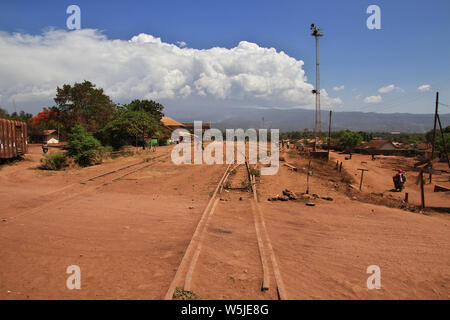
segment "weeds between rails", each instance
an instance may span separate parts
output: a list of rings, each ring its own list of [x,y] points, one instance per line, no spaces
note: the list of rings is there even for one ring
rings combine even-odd
[[[236,165],[232,170],[229,165],[222,176],[204,210],[190,241],[185,253],[178,267],[175,275],[164,297],[165,300],[178,299],[189,299],[191,296],[193,300],[200,298],[191,291],[191,286],[192,280],[196,267],[205,239],[206,230],[215,209],[219,201],[217,197],[227,185],[227,178],[236,174],[236,169],[241,165]],[[256,234],[260,259],[262,268],[263,276],[261,287],[262,291],[269,290],[270,286],[270,271],[267,257],[269,256],[272,263],[278,297],[280,299],[287,299],[286,294],[276,258],[267,232],[261,210],[258,204],[255,184],[257,183],[255,177],[259,171],[254,168],[250,168],[246,160],[246,171],[247,171],[249,187],[246,192],[253,193],[254,198],[250,202]]]

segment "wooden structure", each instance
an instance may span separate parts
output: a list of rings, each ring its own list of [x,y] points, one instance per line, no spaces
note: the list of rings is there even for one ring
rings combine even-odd
[[[26,123],[19,121],[0,119],[0,159],[8,159],[17,157],[26,153],[28,148],[27,139],[27,127]]]
[[[187,130],[192,133],[194,133],[194,123],[182,123]],[[202,133],[203,135],[205,131],[211,129],[211,122],[203,123],[202,121]]]
[[[177,129],[185,129],[185,126],[181,123],[169,117],[162,117],[160,121],[161,125],[171,131],[171,132]]]
[[[361,178],[359,190],[361,191],[362,190],[363,180],[364,172],[366,171],[370,171],[367,169],[360,168],[356,169],[361,171]]]
[[[58,134],[56,130],[44,130],[43,133],[43,141],[47,143],[48,144],[56,144],[60,143]]]

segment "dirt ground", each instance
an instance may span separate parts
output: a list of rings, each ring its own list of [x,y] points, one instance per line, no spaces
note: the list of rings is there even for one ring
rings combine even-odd
[[[291,154],[285,153],[286,161],[297,166],[298,172],[292,171],[282,163],[277,176],[263,176],[261,180],[260,195],[274,247],[280,260],[282,275],[287,278],[288,297],[294,299],[450,299],[450,218],[448,214],[432,212],[422,214],[353,200],[346,195],[345,184],[339,181],[340,174],[328,171],[328,176],[320,173],[320,165],[312,161],[313,175],[310,180],[310,194],[316,194],[321,197],[332,197],[332,201],[318,199],[313,201],[317,206],[310,207],[301,202],[274,202],[264,201],[269,197],[280,194],[285,187],[299,194],[306,191],[306,183],[307,159],[302,160]],[[332,153],[333,167],[337,159],[344,161],[344,169],[355,178],[353,183],[359,190],[360,174],[354,175],[361,166],[361,161],[366,161],[368,170],[364,177],[363,193],[380,192],[391,194],[392,183],[392,167],[380,168],[380,160],[371,162],[368,156],[353,155],[352,160],[344,160],[344,155]],[[381,270],[381,290],[367,290],[366,281],[369,275],[365,271],[369,265],[378,265]],[[450,195],[442,193],[433,194],[427,185],[427,198],[430,205],[450,207]],[[410,193],[410,200],[417,202],[417,186],[413,185],[410,172],[406,191]],[[405,194],[392,193],[396,197],[401,197]]]
[[[226,165],[174,165],[170,159],[171,147],[159,147],[156,153],[148,152],[129,157],[121,157],[93,167],[56,172],[37,170],[41,154],[40,146],[31,146],[24,160],[0,167],[0,299],[160,299],[164,296],[182,258],[206,204],[225,170]],[[346,184],[338,173],[329,168],[313,163],[314,172],[310,182],[310,193],[331,197],[331,201],[316,198],[314,207],[306,206],[304,201],[270,202],[266,198],[279,194],[287,188],[300,194],[306,190],[306,161],[293,153],[283,153],[286,161],[299,167],[296,173],[281,163],[277,176],[260,176],[258,183],[259,199],[289,299],[450,299],[450,214],[432,211],[420,213],[354,200],[346,193]],[[261,271],[249,201],[251,195],[245,190],[239,190],[240,181],[246,178],[239,172],[230,181],[231,190],[223,192],[206,234],[204,251],[200,255],[192,287],[201,299],[276,299],[274,291],[260,292]],[[347,173],[354,178],[353,185],[359,188],[359,167],[369,168],[364,177],[363,194],[380,193],[400,199],[405,193],[391,193],[393,169],[408,160],[387,157],[374,161],[368,156],[356,155],[350,160],[333,153],[333,161],[342,160]],[[148,167],[115,181],[107,177],[88,183],[86,179],[117,168],[140,162],[149,157]],[[434,185],[426,185],[426,199],[430,206],[450,207],[449,194],[431,192]],[[381,268],[381,290],[370,290],[366,288],[367,268],[372,264]],[[81,269],[81,290],[68,290],[66,268],[77,264]],[[406,190],[412,203],[419,204],[420,199],[415,181],[416,173],[407,170]],[[435,182],[444,186],[449,175],[434,176]]]
[[[372,161],[370,155],[353,154],[352,159],[344,160],[349,155],[333,153],[332,158],[343,162],[343,166],[355,179],[354,186],[359,189],[361,173],[358,168],[370,170],[364,173],[363,182],[363,192],[368,193],[382,193],[386,196],[391,196],[397,199],[403,200],[406,191],[409,195],[409,202],[418,206],[421,204],[421,199],[420,186],[418,182],[419,169],[413,166],[418,161],[411,157],[389,156],[378,156]],[[435,170],[442,171],[432,176],[432,183],[429,182],[429,174],[424,174],[425,188],[425,206],[431,208],[450,208],[450,195],[440,192],[434,192],[435,185],[437,185],[450,189],[450,176],[448,164],[435,161],[433,164]],[[406,171],[406,179],[405,189],[402,193],[392,192],[393,187],[392,177],[399,169]]]

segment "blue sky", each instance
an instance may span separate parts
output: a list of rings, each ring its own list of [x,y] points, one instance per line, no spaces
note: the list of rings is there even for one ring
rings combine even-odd
[[[390,112],[433,113],[435,91],[439,89],[442,103],[450,104],[450,18],[450,0],[418,1],[262,1],[202,1],[32,1],[17,1],[2,0],[0,4],[0,32],[41,35],[50,28],[66,30],[66,8],[73,3],[80,7],[82,29],[96,29],[110,40],[118,39],[126,40],[143,33],[159,38],[164,43],[175,44],[179,41],[184,41],[187,48],[208,50],[214,47],[235,48],[242,41],[254,43],[263,48],[275,48],[278,53],[282,51],[294,59],[304,61],[303,69],[309,85],[315,82],[315,62],[314,39],[310,36],[309,25],[314,22],[321,27],[325,34],[320,43],[321,75],[321,87],[325,89],[331,99],[329,106],[332,110]],[[381,30],[369,30],[366,26],[366,7],[376,3],[381,9]],[[0,101],[1,106],[11,110],[11,100],[35,110],[33,103],[0,87],[3,91]],[[217,98],[213,89],[205,91],[210,103],[234,100],[228,96]],[[245,94],[240,97],[240,104],[254,106],[262,101]],[[155,95],[170,104],[185,103],[178,96]],[[293,102],[293,95],[282,107],[304,107]],[[276,106],[276,96],[267,99],[267,106]],[[417,87],[428,84],[431,90],[420,92]],[[79,80],[68,76],[67,82]],[[45,99],[41,98],[36,103],[45,104]],[[450,111],[448,107],[442,106],[442,112]],[[378,90],[387,86],[384,93]],[[192,99],[191,103],[205,98]],[[380,102],[376,103],[367,102],[373,100]],[[342,90],[332,90],[338,87]]]

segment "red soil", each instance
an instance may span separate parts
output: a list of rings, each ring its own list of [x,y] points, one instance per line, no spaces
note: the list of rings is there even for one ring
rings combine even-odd
[[[41,155],[39,146],[32,146],[25,160],[0,168],[0,263],[0,299],[160,299],[166,293],[211,193],[215,188],[227,165],[174,165],[169,158],[170,147],[159,147],[155,155],[168,155],[153,161],[153,165],[104,186],[108,179],[85,184],[78,183],[98,174],[155,156],[149,153],[107,161],[101,165],[80,169],[69,169],[59,172],[36,170]],[[305,192],[306,176],[303,171],[294,172],[281,164],[278,175],[262,176],[258,185],[259,196],[269,234],[290,299],[450,299],[450,222],[448,214],[430,212],[426,215],[352,200],[344,193],[345,187],[336,173],[325,168],[328,177],[319,176],[319,167],[311,178],[311,193],[332,197],[333,201],[315,200],[316,207],[307,207],[303,201],[267,202],[266,198],[279,194],[286,188],[296,192]],[[277,297],[272,289],[263,293],[259,290],[262,274],[248,193],[244,190],[223,191],[216,211],[210,220],[191,289],[204,299],[272,299]],[[346,162],[343,167],[359,182],[357,169],[365,160],[370,171],[365,174],[363,193],[373,192],[390,194],[392,165],[380,165],[380,160],[373,162],[367,157],[354,155],[352,160],[345,161],[341,155],[332,155]],[[67,290],[66,285],[66,267],[77,264],[81,269],[81,290]],[[381,290],[369,290],[366,286],[366,267],[377,264],[381,269]],[[430,192],[431,186],[427,186],[427,200],[431,206],[449,207],[448,195]],[[408,173],[407,189],[411,202],[418,203],[414,174]],[[286,160],[302,169],[306,162],[293,155],[285,154]],[[401,198],[403,194],[392,193],[393,197]],[[232,185],[240,185],[237,179]]]

